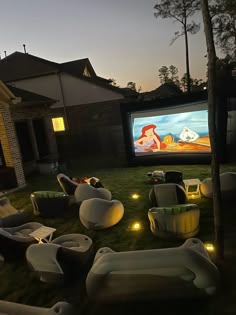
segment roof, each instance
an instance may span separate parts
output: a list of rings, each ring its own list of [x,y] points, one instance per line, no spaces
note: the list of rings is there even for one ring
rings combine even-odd
[[[42,75],[58,71],[57,70],[57,65],[56,63],[27,54],[19,52],[14,52],[14,53],[0,60],[0,79],[6,82],[13,81],[37,75]]]
[[[125,96],[129,96],[134,94],[134,93],[126,89],[122,89],[111,85],[111,79],[106,79],[96,75],[96,73],[91,64],[88,58],[81,59],[62,63],[58,63],[43,59],[33,55],[16,51],[10,55],[0,60],[0,79],[7,83],[10,82],[35,77],[61,72],[67,73],[74,76],[113,91],[121,94]],[[85,70],[89,72],[90,77],[83,74]]]
[[[10,91],[14,94],[14,96],[18,98],[18,97],[21,98],[21,102],[19,102],[19,105],[24,105],[43,104],[49,104],[49,105],[56,102],[56,100],[38,94],[14,87],[8,84],[5,84]]]
[[[85,68],[87,68],[92,77],[96,76],[96,74],[88,58],[83,58],[85,59],[76,60],[68,62],[61,63],[59,66],[60,66],[61,71],[72,73],[79,76],[83,75]]]
[[[152,91],[143,93],[141,94],[144,98],[146,100],[150,100],[160,98],[165,98],[180,95],[183,93],[179,87],[176,84],[172,83],[165,83],[161,85],[156,89]]]
[[[192,105],[192,103],[196,103],[207,102],[208,98],[208,91],[206,90],[201,90],[203,91],[193,92],[189,94],[187,93],[183,93],[179,95],[170,97],[163,98],[149,99],[140,98],[134,102],[127,103],[121,105],[121,111],[123,112],[134,111],[139,111],[139,110],[143,111],[144,108],[152,110],[153,109],[159,109],[174,106],[172,107],[181,106],[184,104],[188,105]]]

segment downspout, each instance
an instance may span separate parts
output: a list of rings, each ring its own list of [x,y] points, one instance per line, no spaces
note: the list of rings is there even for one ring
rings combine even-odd
[[[60,72],[57,72],[57,74],[59,82],[61,94],[61,96],[63,104],[64,115],[65,121],[65,129],[68,130],[69,130],[68,116],[67,113],[66,105],[65,101],[65,97],[63,89],[63,85],[62,84]]]

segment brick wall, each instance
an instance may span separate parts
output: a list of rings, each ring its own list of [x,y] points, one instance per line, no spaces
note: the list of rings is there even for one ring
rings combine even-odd
[[[14,167],[18,186],[20,187],[26,185],[25,178],[21,158],[20,152],[17,140],[14,126],[11,115],[10,109],[8,104],[0,103],[0,139],[7,168],[8,167]]]

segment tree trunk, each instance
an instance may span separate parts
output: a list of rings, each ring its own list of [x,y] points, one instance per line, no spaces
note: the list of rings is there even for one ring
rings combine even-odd
[[[202,13],[203,17],[204,29],[206,40],[207,49],[208,55],[208,119],[210,138],[212,152],[211,157],[212,157],[211,164],[212,177],[213,199],[215,234],[216,256],[216,262],[220,264],[224,257],[224,238],[223,217],[221,197],[220,183],[220,179],[219,175],[220,171],[220,166],[218,156],[218,144],[216,122],[217,101],[216,96],[216,56],[213,35],[210,13],[209,14],[208,0],[201,0]]]
[[[185,40],[186,57],[186,69],[187,85],[187,92],[190,93],[191,91],[191,81],[190,74],[189,59],[189,55],[188,40],[188,36],[186,23],[184,26]],[[187,24],[187,21],[186,22]]]

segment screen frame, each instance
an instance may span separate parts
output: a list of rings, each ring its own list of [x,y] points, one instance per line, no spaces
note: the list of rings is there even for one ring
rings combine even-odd
[[[163,99],[158,99],[151,101],[142,101],[123,104],[121,106],[121,113],[124,137],[124,141],[126,149],[126,153],[127,161],[129,166],[159,164],[206,164],[210,163],[211,159],[211,152],[159,152],[156,154],[144,155],[136,156],[133,147],[133,138],[132,129],[131,116],[134,112],[139,113],[146,111],[171,111],[175,110],[181,111],[181,108],[196,108],[192,110],[197,110],[201,104],[205,104],[206,110],[208,106],[207,103],[207,91],[202,91],[199,93],[195,93],[187,95],[186,94],[179,96]]]

